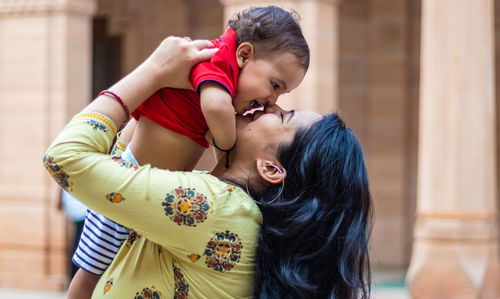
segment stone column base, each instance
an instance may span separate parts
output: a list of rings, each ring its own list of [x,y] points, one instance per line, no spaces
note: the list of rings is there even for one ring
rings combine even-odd
[[[491,299],[500,299],[499,251],[496,233],[496,219],[419,219],[416,223],[415,237],[412,260],[407,275],[407,283],[409,292],[412,298],[439,299],[445,298],[450,299],[468,299],[472,298]]]

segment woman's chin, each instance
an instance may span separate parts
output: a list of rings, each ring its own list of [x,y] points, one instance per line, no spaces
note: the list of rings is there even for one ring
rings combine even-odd
[[[239,129],[243,128],[245,126],[253,121],[253,114],[248,114],[244,115],[238,114],[236,116],[236,128]]]
[[[237,124],[239,122],[251,122],[253,117],[253,115],[245,114],[247,115],[237,114],[236,116],[236,120]]]

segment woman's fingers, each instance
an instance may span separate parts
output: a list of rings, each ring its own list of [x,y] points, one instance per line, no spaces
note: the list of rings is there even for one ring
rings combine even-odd
[[[210,59],[214,53],[218,51],[218,49],[216,48],[213,48],[209,49],[204,49],[200,50],[197,54],[197,58],[198,62],[204,61]]]
[[[189,89],[193,88],[188,79],[191,68],[196,64],[209,59],[217,50],[209,40],[198,40],[192,41],[188,38],[174,37],[168,37],[159,46],[145,63],[153,68],[150,68],[155,71],[155,83],[159,89],[164,87],[168,87]]]
[[[213,45],[210,41],[206,40],[194,40],[193,42],[192,40],[192,45],[196,47],[199,51],[200,50],[207,48],[213,47]]]
[[[155,78],[157,78],[155,81],[158,88],[168,87],[189,89],[193,89],[192,85],[189,81],[189,74],[193,66],[203,61],[209,60],[210,58],[217,50],[209,40],[196,40],[192,41],[189,37],[176,37],[170,36],[164,40],[147,61],[152,65],[156,73]]]
[[[214,53],[218,51],[218,48],[214,48],[212,43],[210,41],[206,40],[197,40],[190,42],[190,46],[191,46],[196,50],[194,56],[195,54],[194,60],[195,58],[195,64],[209,59]]]

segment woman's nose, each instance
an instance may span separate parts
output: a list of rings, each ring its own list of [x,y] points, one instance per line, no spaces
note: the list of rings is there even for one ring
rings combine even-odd
[[[270,105],[266,105],[265,110],[266,113],[276,113],[281,111],[282,110],[281,107],[276,104],[268,104]]]

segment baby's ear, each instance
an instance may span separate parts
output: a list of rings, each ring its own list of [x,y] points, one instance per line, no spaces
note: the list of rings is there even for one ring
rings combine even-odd
[[[237,47],[236,52],[236,57],[239,68],[243,68],[247,63],[254,55],[254,48],[252,44],[248,42],[243,42]]]

